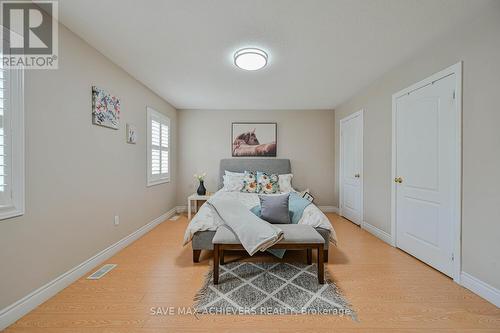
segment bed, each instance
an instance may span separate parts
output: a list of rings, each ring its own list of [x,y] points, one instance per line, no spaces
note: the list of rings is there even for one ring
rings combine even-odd
[[[258,195],[249,193],[231,192],[225,192],[219,191],[223,186],[223,176],[225,171],[237,172],[252,171],[261,171],[271,174],[287,174],[291,173],[291,164],[289,159],[251,159],[236,158],[232,159],[221,159],[219,169],[219,182],[218,191],[215,195],[227,196],[235,199],[245,204],[249,208],[258,203]],[[200,207],[198,212],[189,223],[185,233],[184,244],[192,243],[193,257],[193,262],[199,262],[201,250],[213,250],[212,240],[218,227],[221,223],[217,218],[215,212],[206,203]],[[317,206],[312,204],[307,207],[299,224],[308,224],[313,226],[324,239],[324,260],[328,262],[328,251],[330,242],[336,245],[336,234],[331,224],[325,215],[321,212]]]

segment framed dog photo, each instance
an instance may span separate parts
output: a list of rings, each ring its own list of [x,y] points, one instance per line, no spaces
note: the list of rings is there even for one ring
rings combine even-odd
[[[232,141],[232,157],[254,157],[258,156],[273,157],[277,157],[277,123],[267,123],[233,122],[232,125],[231,137]]]

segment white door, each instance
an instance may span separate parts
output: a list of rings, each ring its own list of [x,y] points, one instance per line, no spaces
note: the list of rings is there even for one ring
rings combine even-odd
[[[400,248],[449,276],[453,275],[453,228],[454,196],[456,192],[457,148],[458,114],[455,97],[456,75],[452,74],[395,99],[396,171],[395,185],[396,211],[396,245]]]
[[[340,121],[340,211],[340,215],[359,225],[361,224],[363,216],[362,211],[363,207],[362,200],[362,169],[363,147],[363,111],[360,111]]]

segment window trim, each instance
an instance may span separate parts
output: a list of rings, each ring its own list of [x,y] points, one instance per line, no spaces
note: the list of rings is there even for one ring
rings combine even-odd
[[[12,175],[11,180],[11,205],[0,206],[0,223],[8,219],[25,214],[25,134],[24,111],[24,69],[9,69],[9,76],[6,82],[8,86],[8,99],[7,103],[8,108],[4,108],[9,112],[11,136],[11,146],[8,148],[11,155],[10,164],[10,171]]]
[[[170,174],[171,170],[171,123],[169,117],[157,111],[151,107],[147,106],[146,108],[147,112],[147,171],[147,181],[146,183],[148,187],[165,183],[169,183],[171,180]],[[166,176],[158,178],[153,176],[151,172],[152,166],[152,144],[151,139],[152,133],[151,122],[153,117],[159,119],[161,124],[166,124],[168,127],[168,145],[167,149],[168,153],[168,171]],[[160,130],[161,133],[161,127]]]

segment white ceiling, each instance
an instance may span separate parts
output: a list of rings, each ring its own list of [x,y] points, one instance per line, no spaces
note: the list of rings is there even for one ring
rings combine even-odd
[[[486,8],[492,0],[272,0],[60,0],[59,18],[62,23],[178,109],[332,109],[389,70],[401,63],[418,50]],[[237,48],[256,45],[269,53],[269,65],[261,71],[247,72],[237,69],[232,63],[232,55]]]

